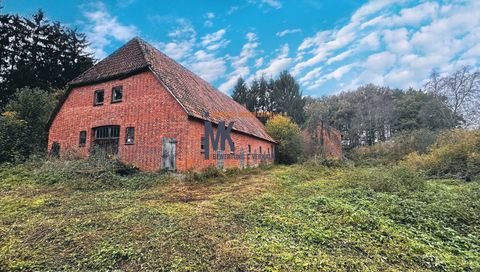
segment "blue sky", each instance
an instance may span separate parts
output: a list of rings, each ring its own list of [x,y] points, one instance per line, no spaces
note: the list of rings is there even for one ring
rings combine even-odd
[[[447,73],[466,65],[476,68],[480,67],[480,1],[475,0],[421,1],[399,0],[378,0],[366,1],[344,0],[295,0],[191,1],[116,0],[105,1],[3,0],[4,11],[29,15],[42,7],[50,20],[60,21],[87,34],[91,44],[89,50],[99,59],[103,58],[134,36],[140,36],[202,77],[223,92],[230,93],[238,77],[242,75],[248,82],[257,76],[274,77],[283,70],[289,70],[300,83],[304,94],[315,96],[337,93],[343,90],[350,90],[367,83],[371,83],[400,88],[421,87],[432,71]]]

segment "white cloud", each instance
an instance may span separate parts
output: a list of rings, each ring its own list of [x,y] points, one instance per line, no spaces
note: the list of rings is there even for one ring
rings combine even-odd
[[[223,47],[227,46],[230,42],[230,41],[223,38],[224,34],[225,35],[226,31],[225,29],[221,29],[213,33],[210,33],[201,38],[202,42],[200,43],[209,50],[216,50]]]
[[[313,81],[313,83],[307,83],[307,87],[308,89],[312,89],[317,88],[323,85],[326,81],[331,80],[339,80],[352,69],[355,65],[353,64],[343,66],[339,67],[333,71]],[[315,73],[315,79],[317,75],[317,74],[321,71],[319,70],[313,70]],[[311,78],[307,80],[309,80],[314,78],[313,76],[310,76]],[[305,75],[309,77],[309,74]]]
[[[398,53],[406,53],[410,51],[412,47],[409,40],[408,32],[406,28],[399,28],[401,29],[389,30],[385,30],[383,36],[383,38],[388,49],[393,52]]]
[[[204,25],[206,27],[212,27],[213,25],[213,19],[215,18],[215,14],[212,12],[207,12],[204,16],[205,20]]]
[[[277,76],[280,72],[286,69],[291,63],[293,59],[289,57],[288,56],[289,52],[289,48],[288,44],[284,44],[281,48],[276,51],[278,51],[278,55],[273,59],[269,62],[268,66],[262,69],[258,70],[257,69],[256,76],[258,77],[260,76],[273,77]]]
[[[255,67],[257,67],[257,68],[262,66],[264,62],[264,58],[262,57],[261,57],[257,59],[255,63]]]
[[[348,57],[352,55],[353,51],[354,50],[347,50],[329,59],[328,59],[326,63],[329,65],[336,62],[341,61]]]
[[[87,21],[84,26],[84,30],[91,44],[88,48],[88,51],[92,53],[98,59],[102,59],[107,56],[106,47],[110,45],[112,41],[117,41],[124,42],[134,37],[139,31],[134,25],[126,25],[119,22],[117,17],[111,15],[108,11],[105,5],[101,2],[98,2],[90,5],[87,9],[83,11],[83,15],[86,17]]]
[[[239,10],[241,8],[238,6],[231,6],[227,12],[227,15],[230,15]]]
[[[236,82],[239,77],[245,77],[249,76],[250,72],[249,66],[248,64],[249,60],[256,56],[257,52],[257,47],[259,46],[258,39],[257,35],[252,32],[248,32],[245,37],[247,41],[243,46],[241,51],[239,55],[231,58],[231,64],[233,71],[226,76],[227,80],[219,86],[219,90],[225,93],[231,90],[234,86]],[[263,63],[263,58],[258,59],[255,64]],[[260,59],[262,60],[259,62]]]
[[[280,32],[278,32],[277,31],[276,36],[282,37],[286,35],[291,34],[302,32],[302,30],[300,29],[287,29]]]
[[[161,51],[162,51],[169,56],[178,61],[182,61],[191,55],[196,42],[196,32],[192,25],[188,21],[181,18],[176,20],[178,27],[172,31],[167,34],[172,40],[167,43],[159,43],[157,44]]]
[[[225,62],[223,58],[216,57],[215,55],[206,52],[202,50],[198,50],[200,51],[195,52],[193,59],[187,64],[190,69],[195,73],[201,76],[204,80],[209,81],[214,81],[223,76],[226,71]]]
[[[380,45],[380,42],[379,35],[377,32],[373,32],[360,39],[358,50],[369,50],[373,51],[378,49]]]
[[[395,63],[396,59],[395,55],[389,52],[381,52],[383,53],[378,53],[371,55],[368,57],[364,66],[367,69],[371,71],[383,72],[388,69],[392,67]]]
[[[417,3],[406,0],[391,1],[387,0],[373,0],[359,8],[345,25],[320,31],[306,39],[298,46],[292,71],[294,75],[298,76],[302,85],[312,90],[320,88],[327,80],[336,80],[336,87],[352,87],[367,83],[384,84],[394,87],[419,87],[434,69],[443,72],[451,72],[463,65],[480,66],[480,17],[478,13],[480,1],[448,1],[444,3],[436,1],[424,1]],[[334,71],[322,76],[325,71]]]
[[[274,0],[261,0],[261,3],[269,6],[275,9],[278,9],[282,7],[282,3],[281,5],[280,1]]]
[[[215,18],[215,14],[213,12],[210,12],[206,13],[205,17],[209,19],[211,19]]]

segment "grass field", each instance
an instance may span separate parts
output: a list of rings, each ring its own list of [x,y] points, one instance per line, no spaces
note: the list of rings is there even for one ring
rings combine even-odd
[[[232,172],[202,181],[188,181],[159,174],[137,174],[126,177],[107,174],[98,178],[53,176],[28,166],[5,166],[0,169],[0,270],[163,271],[369,271],[375,270],[398,271],[479,271],[480,265],[480,181],[467,183],[460,180],[428,180],[422,175],[401,167],[353,168],[327,168],[320,166],[295,165]]]

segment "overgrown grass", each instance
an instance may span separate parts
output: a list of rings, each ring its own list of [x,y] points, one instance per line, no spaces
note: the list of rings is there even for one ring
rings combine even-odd
[[[58,176],[54,165],[5,165],[0,168],[0,270],[136,271],[355,271],[386,270],[409,271],[478,271],[480,264],[480,187],[479,181],[467,183],[461,180],[430,180],[421,173],[402,166],[363,168],[347,167],[328,167],[310,162],[306,165],[280,166],[205,174],[201,177],[181,179],[160,173],[156,174],[136,173],[124,177],[115,173],[92,175],[69,170]]]

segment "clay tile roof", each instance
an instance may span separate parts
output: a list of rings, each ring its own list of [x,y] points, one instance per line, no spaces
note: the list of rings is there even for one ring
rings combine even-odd
[[[115,78],[127,76],[148,69],[152,71],[166,88],[175,98],[185,110],[188,115],[196,118],[210,121],[217,124],[221,121],[234,122],[233,129],[268,141],[275,142],[267,133],[262,123],[244,107],[225,94],[217,90],[204,80],[152,46],[139,38],[134,38],[109,56],[70,82],[69,86],[81,85],[104,81]]]

